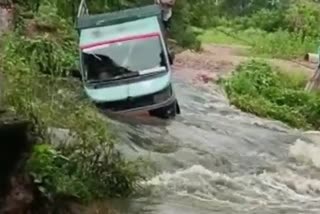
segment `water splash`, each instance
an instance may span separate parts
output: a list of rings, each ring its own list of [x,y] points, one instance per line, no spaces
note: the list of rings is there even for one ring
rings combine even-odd
[[[264,206],[266,205],[271,206],[288,206],[295,207],[305,203],[320,202],[320,180],[308,178],[297,174],[287,169],[280,169],[276,172],[266,172],[259,174],[249,174],[241,176],[231,176],[224,174],[213,172],[200,165],[194,165],[188,168],[179,170],[172,173],[166,172],[156,176],[143,183],[143,185],[152,186],[154,190],[158,186],[158,192],[165,194],[169,192],[182,196],[190,197],[198,200],[224,203],[235,206],[241,207]]]
[[[299,139],[289,148],[289,152],[290,156],[297,160],[297,161],[305,164],[309,164],[318,168],[320,168],[320,144],[311,143],[307,143],[307,142],[300,139]]]

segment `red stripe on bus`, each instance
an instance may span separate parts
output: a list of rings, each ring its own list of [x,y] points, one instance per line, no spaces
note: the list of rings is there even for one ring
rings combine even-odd
[[[149,38],[154,37],[158,37],[160,36],[159,33],[148,33],[150,34],[145,34],[133,36],[130,36],[117,39],[105,41],[94,43],[86,45],[80,46],[80,49],[84,49],[96,47],[107,44],[112,44],[114,43],[128,41],[133,40],[137,40]]]

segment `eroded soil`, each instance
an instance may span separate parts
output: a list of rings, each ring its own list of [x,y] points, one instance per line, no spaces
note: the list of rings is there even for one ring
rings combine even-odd
[[[193,83],[198,83],[202,82],[206,83],[217,80],[221,77],[229,74],[241,63],[254,58],[247,55],[248,47],[244,46],[218,45],[203,45],[203,51],[198,53],[188,50],[182,52],[176,56],[175,65],[175,70],[183,71],[182,75],[186,75],[185,79],[192,80]],[[289,72],[305,72],[308,76],[312,75],[316,67],[316,64],[311,63],[303,61],[302,56],[301,59],[292,60],[290,61],[286,60],[265,58],[263,59],[274,65],[281,68],[281,70]],[[254,59],[262,59],[256,57]]]

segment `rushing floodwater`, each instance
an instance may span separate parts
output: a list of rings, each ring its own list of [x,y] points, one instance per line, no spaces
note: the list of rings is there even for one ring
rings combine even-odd
[[[178,80],[175,85],[177,96],[180,102],[182,114],[173,121],[167,122],[156,119],[144,118],[128,118],[115,122],[113,126],[119,134],[122,142],[121,149],[129,158],[135,158],[141,156],[150,161],[154,171],[151,176],[148,170],[149,179],[141,184],[149,190],[146,194],[133,200],[119,202],[119,213],[160,214],[198,214],[221,213],[225,214],[240,213],[274,214],[279,213],[320,213],[320,169],[320,147],[303,137],[301,132],[290,129],[280,123],[261,119],[241,112],[229,106],[227,100],[216,90],[204,90]],[[114,202],[115,208],[118,203]]]

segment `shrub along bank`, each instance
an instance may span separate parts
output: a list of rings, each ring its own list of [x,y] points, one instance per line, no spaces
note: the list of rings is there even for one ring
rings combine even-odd
[[[288,73],[282,72],[278,69],[273,67],[262,61],[254,61],[254,60],[240,65],[234,72],[230,78],[221,81],[232,104],[244,111],[249,112],[264,117],[282,121],[293,127],[309,129],[309,128],[318,129],[320,126],[320,95],[317,93],[313,93],[305,92],[304,89],[307,79],[302,73]]]
[[[107,121],[100,116],[87,100],[80,96],[81,92],[79,83],[64,77],[74,66],[77,55],[76,33],[73,29],[76,14],[80,0],[73,1],[67,0],[14,0],[16,12],[15,21],[15,30],[1,40],[0,69],[5,72],[6,80],[5,102],[12,110],[33,121],[36,125],[39,136],[38,143],[28,164],[28,168],[43,190],[49,197],[61,192],[77,196],[83,199],[99,198],[109,196],[125,196],[133,192],[137,186],[138,181],[143,177],[137,172],[141,162],[127,162],[114,148],[116,140],[108,131]],[[190,27],[191,17],[187,15],[190,8],[187,0],[183,0],[176,3],[171,31],[171,35],[182,47],[199,48],[200,44]],[[154,0],[135,1],[87,0],[89,7],[93,13],[98,13],[154,3]],[[71,142],[67,147],[62,145],[56,146],[47,132],[50,127],[61,128],[70,131]]]
[[[197,40],[196,35],[192,30],[191,26],[191,22],[192,16],[190,16],[190,12],[191,8],[188,0],[180,0],[176,2],[173,13],[172,25],[170,31],[170,37],[176,40],[179,45],[185,48],[200,49],[200,42]],[[141,6],[145,5],[154,4],[155,0],[86,0],[91,13],[105,13],[103,12],[118,10],[126,8]],[[51,3],[56,5],[56,11],[59,16],[63,17],[69,21],[75,21],[74,17],[76,15],[79,4],[81,0],[52,0]],[[21,5],[29,11],[31,11],[34,13],[38,13],[39,9],[40,9],[42,4],[50,1],[46,0],[14,0],[20,5]]]
[[[279,58],[286,59],[290,59],[300,57],[305,55],[306,53],[315,52],[317,51],[318,44],[318,40],[316,38],[308,37],[301,41],[300,35],[284,30],[279,30],[275,32],[268,32],[260,29],[254,28],[250,28],[242,30],[238,30],[232,27],[219,26],[219,27],[207,29],[208,30],[201,30],[198,39],[204,43],[227,44],[234,44],[241,45],[250,46],[249,52],[248,54],[252,56],[269,57]]]
[[[134,191],[141,177],[138,171],[140,162],[127,162],[115,148],[116,139],[108,130],[108,123],[87,100],[80,96],[81,90],[79,83],[68,78],[62,78],[74,65],[77,53],[74,33],[69,20],[60,16],[55,2],[47,1],[39,5],[37,12],[31,13],[31,19],[21,18],[23,14],[30,11],[18,4],[18,18],[15,31],[5,36],[1,43],[0,69],[5,75],[5,87],[4,102],[10,109],[35,123],[39,137],[31,158],[28,163],[28,170],[33,174],[35,181],[39,184],[41,191],[51,197],[59,193],[73,195],[85,200],[89,200],[94,198],[126,196]],[[69,144],[57,146],[48,133],[48,129],[53,127],[69,130]]]
[[[191,6],[189,13],[192,25],[196,27],[195,32],[200,33],[198,38],[205,43],[221,43],[247,45],[251,47],[250,55],[283,58],[292,58],[301,57],[308,52],[316,52],[319,45],[320,31],[320,5],[318,1],[306,0],[264,1],[262,0],[246,1],[221,0],[212,2],[204,1],[198,1],[193,4],[188,1]],[[239,66],[230,78],[222,81],[231,103],[243,110],[264,117],[280,120],[294,127],[303,128],[313,128],[318,129],[320,124],[320,99],[318,93],[308,93],[303,90],[307,80],[306,76],[294,72],[286,73],[261,61],[250,61]]]
[[[244,1],[220,0],[209,3],[206,1],[199,1],[193,5],[192,18],[191,22],[194,26],[206,29],[200,39],[205,42],[238,43],[249,45],[252,47],[252,54],[284,58],[291,58],[303,55],[308,52],[315,52],[319,44],[320,28],[318,23],[320,22],[320,4],[312,0],[295,0],[273,1]],[[211,10],[216,12],[209,16]],[[203,9],[199,8],[207,8],[207,10]]]

